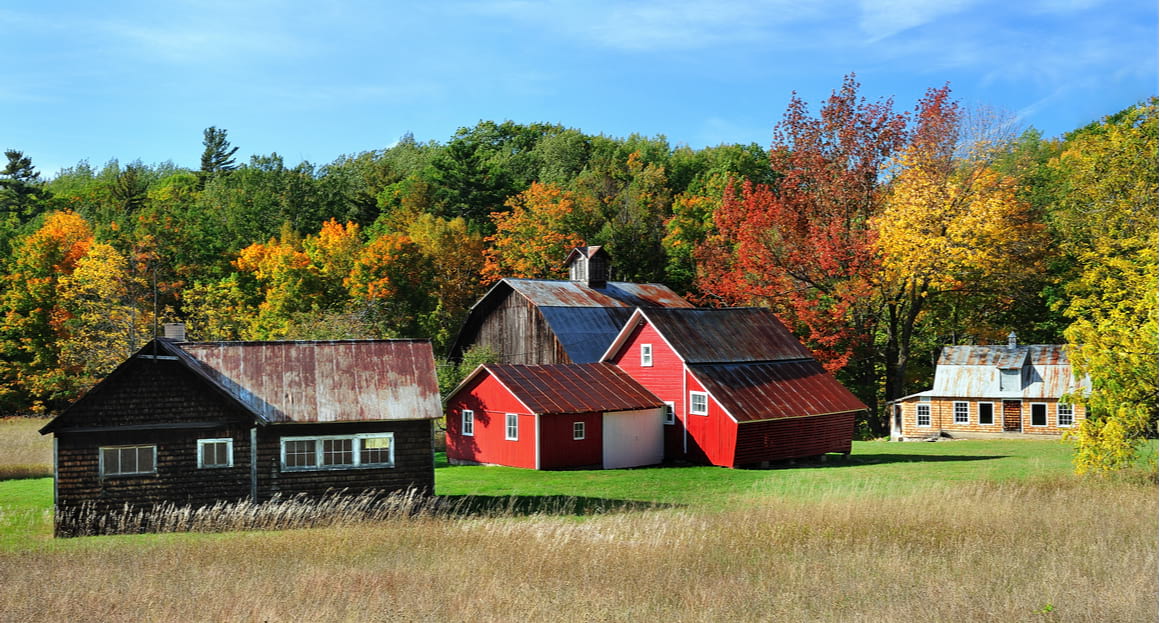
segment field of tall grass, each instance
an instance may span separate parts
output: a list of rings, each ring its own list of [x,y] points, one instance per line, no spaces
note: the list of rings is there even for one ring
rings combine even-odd
[[[482,467],[439,467],[436,476],[439,502],[398,501],[394,511],[370,516],[351,506],[314,528],[94,537],[51,540],[34,520],[18,540],[0,541],[0,621],[116,620],[693,621],[1154,621],[1157,617],[1157,490],[1153,474],[1146,471],[1111,479],[1076,478],[1067,471],[1067,449],[1051,442],[950,442],[937,444],[858,444],[848,462],[764,470],[681,468],[540,474]],[[15,530],[3,521],[10,509],[42,514],[52,481],[43,478],[0,482],[0,533]],[[10,435],[0,425],[0,445]]]

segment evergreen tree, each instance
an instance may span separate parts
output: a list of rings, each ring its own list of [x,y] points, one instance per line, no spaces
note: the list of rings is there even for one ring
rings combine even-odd
[[[199,176],[203,187],[206,180],[220,173],[228,173],[236,168],[236,162],[233,156],[237,151],[239,147],[232,147],[227,137],[227,131],[213,126],[205,129],[203,135],[203,142],[204,148],[201,158],[201,167]]]

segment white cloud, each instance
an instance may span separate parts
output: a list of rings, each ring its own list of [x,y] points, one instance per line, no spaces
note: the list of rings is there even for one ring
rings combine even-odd
[[[859,22],[861,29],[869,38],[868,42],[873,43],[918,26],[926,24],[947,15],[965,10],[973,4],[975,0],[859,0],[861,15]]]

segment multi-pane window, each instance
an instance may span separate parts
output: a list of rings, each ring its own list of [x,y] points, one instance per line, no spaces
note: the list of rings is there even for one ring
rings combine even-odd
[[[389,467],[394,465],[393,456],[393,433],[373,433],[367,434],[331,436],[281,438],[283,468],[289,470],[338,469],[365,467]]]
[[[653,352],[651,344],[641,344],[640,347],[641,367],[651,367],[653,364]]]
[[[708,415],[708,394],[704,392],[690,392],[689,413],[697,415]]]
[[[573,422],[573,440],[581,440],[585,439],[586,433],[586,429],[585,422],[581,421]]]
[[[931,413],[929,404],[918,404],[916,407],[916,425],[920,427],[931,427]]]
[[[474,436],[474,414],[473,410],[467,410],[463,410],[461,415],[462,419],[461,433],[465,436]]]
[[[675,406],[674,402],[666,401],[664,409],[664,424],[675,424]]]
[[[505,438],[507,440],[518,440],[519,426],[519,414],[509,413],[506,415]]]
[[[978,403],[978,423],[981,425],[994,425],[994,404],[989,402],[987,403]]]
[[[99,469],[101,476],[135,475],[156,473],[156,445],[140,445],[136,446],[102,447],[99,450]]]
[[[1056,405],[1057,409],[1057,425],[1060,427],[1070,427],[1074,425],[1074,415],[1073,406],[1070,404],[1059,403]]]
[[[1044,403],[1032,403],[1031,408],[1031,426],[1042,427],[1047,425],[1047,405]]]
[[[956,401],[953,405],[954,424],[969,424],[969,403]]]
[[[224,468],[233,466],[232,438],[219,438],[217,439],[197,439],[198,463],[198,468]]]

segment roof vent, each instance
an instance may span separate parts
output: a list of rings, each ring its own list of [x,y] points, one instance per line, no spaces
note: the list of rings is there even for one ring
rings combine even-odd
[[[1008,336],[1008,349],[1015,349],[1017,346],[1017,339],[1015,331],[1011,331]]]
[[[183,342],[186,341],[186,333],[184,323],[165,323],[163,326],[163,337],[168,340],[179,342]]]

